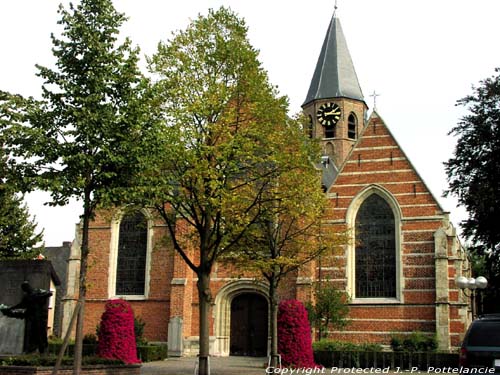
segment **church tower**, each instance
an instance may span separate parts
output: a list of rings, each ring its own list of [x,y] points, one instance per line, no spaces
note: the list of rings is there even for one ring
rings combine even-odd
[[[324,157],[322,161],[324,165],[329,164],[336,171],[340,168],[355,143],[365,124],[367,108],[341,26],[340,21],[334,14],[329,25],[307,96],[302,108],[309,121],[309,136],[320,140]]]

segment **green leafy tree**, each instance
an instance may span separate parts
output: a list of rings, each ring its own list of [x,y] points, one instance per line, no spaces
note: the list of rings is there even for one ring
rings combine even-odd
[[[197,286],[199,301],[199,374],[208,374],[209,336],[209,310],[213,300],[210,288],[211,272],[215,263],[222,255],[235,249],[239,241],[259,215],[263,192],[277,173],[273,159],[278,153],[278,134],[273,130],[287,121],[287,101],[278,96],[257,58],[258,53],[249,43],[245,23],[228,9],[222,8],[216,11],[210,10],[207,16],[200,15],[183,31],[178,32],[166,43],[160,43],[157,52],[150,60],[150,70],[157,77],[156,92],[158,101],[157,122],[157,133],[150,136],[149,152],[145,153],[144,165],[150,166],[141,174],[136,203],[155,208],[164,221],[169,231],[173,246],[197,277]]]
[[[8,167],[6,158],[3,154],[2,137],[0,134],[0,259],[34,258],[43,248],[41,243],[43,239],[43,232],[36,233],[36,222],[30,217],[28,209],[24,203],[22,196],[17,193],[16,188],[8,178]],[[8,110],[8,106],[5,100],[9,95],[0,91],[0,121],[4,123],[12,120],[12,115]]]
[[[491,254],[483,252],[481,247],[467,247],[466,250],[470,264],[470,266],[472,273],[472,277],[486,276],[488,280],[488,287],[485,289],[480,289],[476,290],[476,297],[472,303],[476,304],[475,308],[479,316],[486,313],[496,313],[500,312],[498,308],[498,300],[500,296],[500,289],[498,283],[498,271],[495,271],[496,266],[491,264]]]
[[[43,250],[42,242],[43,236],[42,232],[36,233],[36,223],[30,216],[27,207],[23,203],[22,197],[11,191],[7,184],[2,183],[0,186],[0,259],[30,259],[34,257]]]
[[[324,333],[328,333],[329,329],[343,329],[350,322],[347,318],[349,311],[348,303],[349,301],[349,297],[346,292],[336,289],[328,279],[317,283],[314,293],[314,303],[308,303],[306,307],[307,307],[310,323],[318,329],[318,340],[322,339]]]
[[[445,194],[456,196],[460,205],[465,207],[470,216],[461,223],[464,236],[471,241],[471,247],[476,255],[484,255],[486,262],[487,276],[497,291],[500,284],[500,232],[497,227],[500,219],[500,68],[496,68],[495,75],[480,82],[478,86],[473,88],[473,93],[459,100],[456,104],[466,108],[468,112],[449,133],[457,138],[457,144],[454,152],[454,156],[445,163],[449,187]]]
[[[81,262],[79,286],[78,318],[76,331],[75,374],[80,374],[85,300],[89,223],[97,207],[104,203],[121,203],[109,194],[111,188],[124,187],[130,180],[130,174],[136,167],[143,131],[149,112],[146,108],[147,84],[137,67],[139,50],[131,46],[131,41],[127,38],[120,46],[117,41],[119,28],[127,18],[115,9],[111,0],[82,0],[78,6],[59,7],[60,20],[63,30],[60,38],[52,35],[53,53],[56,59],[55,69],[38,66],[38,76],[43,79],[42,100],[24,99],[21,121],[10,123],[7,129],[9,153],[20,161],[16,166],[25,190],[37,188],[51,192],[51,205],[65,205],[70,198],[77,198],[83,202]]]

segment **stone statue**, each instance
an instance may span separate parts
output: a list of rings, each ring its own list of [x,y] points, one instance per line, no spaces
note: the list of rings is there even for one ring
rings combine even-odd
[[[37,348],[40,354],[45,354],[48,348],[47,331],[48,309],[48,299],[52,296],[52,292],[40,289],[36,289],[32,288],[28,281],[24,281],[21,286],[24,295],[20,303],[11,307],[2,307],[0,310],[6,316],[25,320],[25,330],[23,351],[26,353],[36,352]]]

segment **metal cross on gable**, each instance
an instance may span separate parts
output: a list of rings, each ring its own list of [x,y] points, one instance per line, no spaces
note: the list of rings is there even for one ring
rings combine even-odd
[[[381,94],[376,93],[375,89],[372,94],[368,95],[371,97],[373,97],[373,109],[376,110],[376,101],[378,96],[381,96]]]

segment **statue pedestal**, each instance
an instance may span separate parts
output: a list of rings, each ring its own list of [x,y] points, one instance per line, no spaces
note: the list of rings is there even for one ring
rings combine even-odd
[[[23,319],[9,318],[0,313],[0,355],[9,355],[22,354],[23,350],[24,339],[25,323]]]

